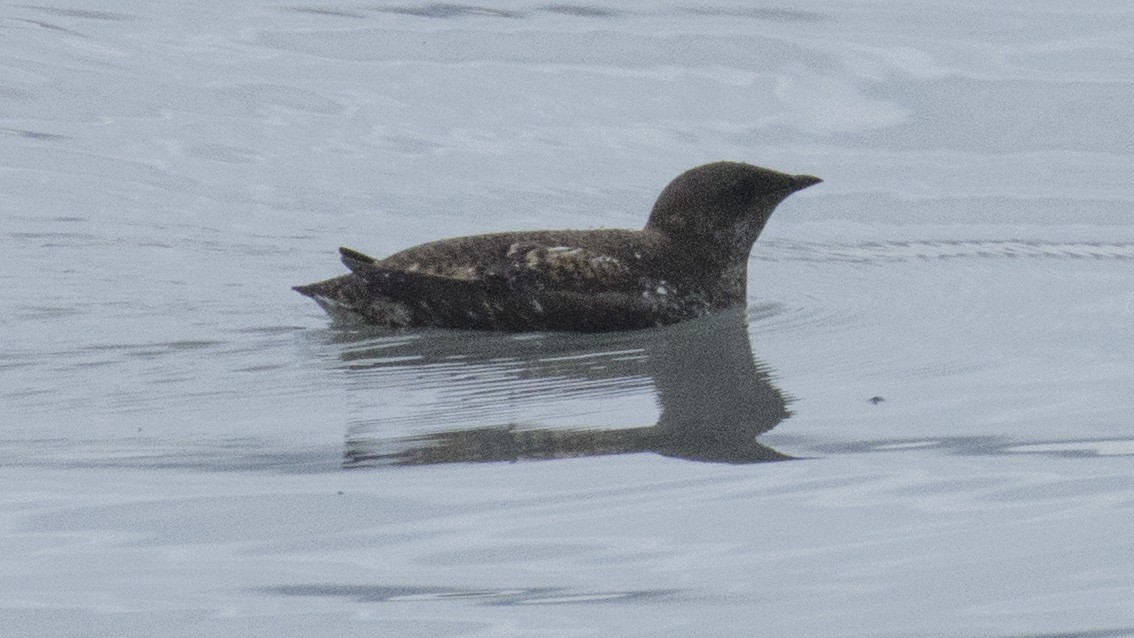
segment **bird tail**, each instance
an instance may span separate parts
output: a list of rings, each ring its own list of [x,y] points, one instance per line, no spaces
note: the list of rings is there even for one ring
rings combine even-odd
[[[346,247],[339,247],[341,262],[348,268],[353,271],[364,265],[368,265],[376,263],[376,259],[365,254]]]

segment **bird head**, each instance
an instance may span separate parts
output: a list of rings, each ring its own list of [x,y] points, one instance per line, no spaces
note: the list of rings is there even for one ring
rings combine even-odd
[[[821,182],[819,178],[808,175],[792,175],[745,163],[722,161],[699,166],[684,172],[669,183],[656,201],[645,229],[657,231],[695,251],[705,251],[732,260],[747,256],[775,207],[792,193]]]

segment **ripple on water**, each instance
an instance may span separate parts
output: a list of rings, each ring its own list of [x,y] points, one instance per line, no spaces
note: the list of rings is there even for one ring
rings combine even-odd
[[[1093,241],[1059,242],[1032,240],[931,240],[875,242],[867,241],[852,244],[829,242],[793,242],[781,240],[773,240],[760,243],[760,249],[752,257],[758,261],[791,261],[877,264],[918,260],[957,259],[1028,258],[1073,259],[1134,260],[1134,243]]]
[[[1058,242],[1027,240],[937,240],[842,243],[834,242],[797,242],[774,240],[762,243],[751,259],[756,262],[799,263],[816,267],[841,267],[836,276],[816,270],[813,276],[800,275],[798,270],[793,271],[793,280],[808,280],[811,285],[793,290],[791,300],[768,301],[760,297],[768,288],[761,279],[767,265],[753,266],[753,296],[749,301],[749,317],[758,330],[774,332],[810,327],[829,328],[858,325],[868,317],[875,319],[886,314],[878,307],[885,304],[900,311],[901,303],[895,295],[914,297],[913,281],[926,273],[919,271],[859,271],[854,268],[906,263],[931,265],[940,261],[984,262],[988,260],[1030,259],[1127,261],[1134,260],[1134,242]],[[950,285],[977,292],[985,287],[984,278],[996,276],[995,265],[986,269],[950,269]],[[966,304],[957,304],[942,308],[948,315],[938,315],[942,322],[974,322],[980,318],[969,314],[980,309]],[[874,306],[863,306],[854,296],[857,284],[874,288],[862,291],[862,299],[873,299]],[[836,289],[823,287],[825,281]]]
[[[952,456],[974,457],[991,456],[1029,455],[1068,459],[1123,456],[1134,456],[1134,439],[1124,438],[1030,440],[1006,436],[952,436],[932,438],[863,438],[851,441],[821,441],[795,435],[782,435],[778,439],[791,442],[794,447],[810,449],[825,455],[900,453],[908,451],[929,450]]]
[[[982,240],[936,240],[840,242],[796,242],[777,240],[763,243],[751,269],[753,294],[773,299],[753,323],[755,333],[793,340],[821,334],[828,348],[805,351],[815,369],[844,375],[937,378],[975,377],[1007,362],[1048,366],[1042,352],[1067,348],[1079,359],[1084,347],[1095,348],[1131,330],[1134,313],[1134,294],[1115,284],[1128,276],[1128,263],[1134,259],[1134,243],[1098,241]],[[996,379],[1001,384],[1015,374],[1035,374],[1022,367]],[[1108,365],[1099,359],[1096,375]]]
[[[272,593],[291,596],[328,597],[344,597],[363,602],[396,602],[462,600],[488,605],[562,605],[607,602],[629,603],[670,602],[681,595],[676,590],[644,590],[622,591],[613,590],[583,591],[552,587],[534,588],[478,589],[442,587],[363,585],[310,584],[281,586],[268,589]]]

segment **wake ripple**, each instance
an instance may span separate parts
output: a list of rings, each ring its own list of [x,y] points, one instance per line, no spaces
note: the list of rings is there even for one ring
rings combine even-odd
[[[1039,258],[1052,259],[1134,260],[1134,243],[1086,241],[1074,242],[1056,242],[1032,240],[922,240],[918,241],[873,241],[850,244],[830,242],[804,242],[770,241],[762,243],[752,257],[759,261],[789,261],[867,263],[903,262],[920,260],[961,259]]]

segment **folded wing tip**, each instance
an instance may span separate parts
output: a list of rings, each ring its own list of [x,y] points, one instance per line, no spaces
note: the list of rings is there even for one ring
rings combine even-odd
[[[363,265],[370,265],[376,263],[376,259],[358,251],[345,247],[340,247],[339,251],[342,263],[348,268],[353,271],[357,268]]]

